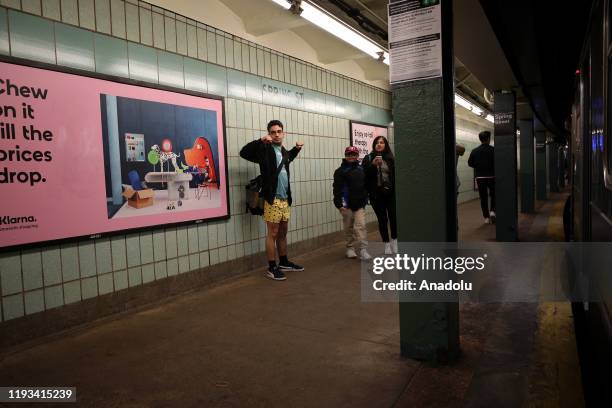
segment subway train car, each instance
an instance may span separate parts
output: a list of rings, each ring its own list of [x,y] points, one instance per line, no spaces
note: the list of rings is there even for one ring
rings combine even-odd
[[[579,242],[612,242],[612,99],[612,0],[601,0],[594,2],[579,64],[576,70],[575,97],[572,109],[570,146],[572,192],[569,205],[570,229],[570,239]],[[573,307],[576,320],[576,333],[581,360],[584,389],[588,404],[595,406],[597,401],[612,401],[610,382],[612,365],[612,301],[602,302],[574,303]]]

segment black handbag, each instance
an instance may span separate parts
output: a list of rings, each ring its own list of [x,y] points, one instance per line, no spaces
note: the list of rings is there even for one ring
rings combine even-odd
[[[264,199],[261,194],[261,192],[263,185],[263,176],[260,174],[255,178],[249,181],[249,183],[245,186],[246,190],[246,212],[255,215],[263,215],[264,211]],[[288,157],[284,156],[276,171],[277,178],[286,162]]]

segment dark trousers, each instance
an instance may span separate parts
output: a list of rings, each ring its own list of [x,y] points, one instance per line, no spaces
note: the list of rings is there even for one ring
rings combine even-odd
[[[482,211],[484,218],[489,218],[490,214],[490,211],[495,211],[495,178],[478,178],[477,181],[478,189],[480,197]],[[491,200],[491,205],[489,210],[488,196],[490,196]]]
[[[396,208],[396,201],[394,192],[387,194],[379,194],[371,199],[371,204],[377,217],[380,234],[383,242],[389,242],[389,227],[390,225],[392,239],[397,239]]]

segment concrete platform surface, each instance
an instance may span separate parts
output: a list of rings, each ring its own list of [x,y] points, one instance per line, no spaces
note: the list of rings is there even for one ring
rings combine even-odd
[[[345,259],[343,243],[291,258],[307,270],[288,274],[288,281],[275,282],[263,277],[263,269],[213,288],[182,295],[145,309],[125,313],[0,353],[0,386],[77,386],[78,406],[89,407],[461,407],[581,406],[581,390],[568,309],[561,306],[543,307],[536,304],[462,304],[460,316],[462,359],[450,367],[433,367],[399,356],[398,304],[360,302],[359,261]],[[467,240],[494,240],[494,226],[482,224],[477,201],[460,205],[460,236]],[[556,201],[540,206],[540,213],[521,217],[521,234],[526,240],[556,233],[547,220],[557,215],[559,207]]]

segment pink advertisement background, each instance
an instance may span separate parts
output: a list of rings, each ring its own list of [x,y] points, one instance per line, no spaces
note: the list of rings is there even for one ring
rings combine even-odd
[[[222,101],[74,75],[4,63],[0,63],[0,78],[17,85],[49,90],[45,100],[0,94],[0,105],[12,105],[17,109],[18,119],[0,117],[0,122],[15,122],[17,133],[15,140],[0,140],[1,149],[11,149],[18,145],[21,151],[30,150],[50,151],[53,157],[51,162],[39,162],[0,161],[0,170],[7,166],[12,171],[40,171],[48,182],[32,185],[19,183],[0,184],[2,203],[0,216],[22,217],[35,216],[39,228],[20,229],[0,231],[0,247],[151,226],[224,216],[228,215],[223,122],[222,117]],[[219,170],[221,206],[217,208],[120,219],[108,219],[107,212],[100,104],[100,94],[106,94],[216,111],[219,155]],[[24,140],[21,135],[20,126],[32,124],[39,130],[51,130],[54,136],[52,142]],[[34,108],[35,119],[23,120],[20,115],[21,106],[24,101]]]

